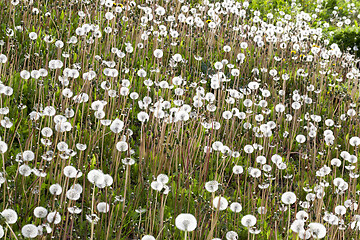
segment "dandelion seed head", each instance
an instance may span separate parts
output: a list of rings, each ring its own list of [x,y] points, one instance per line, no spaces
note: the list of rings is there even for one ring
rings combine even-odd
[[[248,228],[253,226],[255,225],[257,221],[256,217],[250,214],[248,215],[244,215],[246,216],[242,217],[241,222],[242,225]]]
[[[196,229],[197,225],[197,221],[195,217],[191,214],[187,213],[181,213],[176,217],[175,222],[176,227],[181,230],[184,231],[190,232]]]
[[[1,214],[5,219],[5,221],[9,224],[13,224],[17,222],[18,216],[16,212],[12,209],[6,209],[2,211]]]
[[[38,235],[38,230],[37,226],[36,226],[32,224],[26,224],[28,225],[24,225],[21,230],[22,235],[26,238],[36,238]]]
[[[48,212],[46,208],[39,206],[41,207],[36,207],[34,210],[34,216],[38,218],[45,218],[47,216]]]
[[[289,204],[288,205],[295,203],[296,199],[296,195],[292,192],[286,192],[284,193],[283,193],[281,197],[281,201],[285,204]]]

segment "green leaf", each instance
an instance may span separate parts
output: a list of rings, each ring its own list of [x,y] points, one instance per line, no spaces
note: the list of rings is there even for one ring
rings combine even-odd
[[[95,154],[93,154],[93,156],[91,160],[91,167],[95,167],[95,165],[97,161]]]

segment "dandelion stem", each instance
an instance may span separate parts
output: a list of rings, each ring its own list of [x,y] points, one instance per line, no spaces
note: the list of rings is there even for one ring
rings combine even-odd
[[[95,184],[93,187],[92,200],[92,204],[91,213],[93,216],[94,211],[95,193]],[[91,224],[91,238],[89,239],[93,240],[94,234],[94,222],[92,219]]]
[[[10,225],[5,221],[5,222],[7,226],[10,230],[16,240],[18,240],[18,239],[16,235]]]
[[[287,234],[287,239],[289,239],[290,231],[290,218],[291,214],[290,209],[290,204],[288,207],[288,219]]]

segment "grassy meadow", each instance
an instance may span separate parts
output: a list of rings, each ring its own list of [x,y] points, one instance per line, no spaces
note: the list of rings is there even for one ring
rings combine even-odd
[[[1,0],[0,8],[0,239],[106,240],[111,239],[161,240],[180,239],[199,240],[274,239],[278,240],[325,239],[331,240],[360,239],[360,190],[358,165],[360,138],[360,79],[359,62],[360,34],[358,24],[360,20],[360,2],[349,0],[197,0],[146,0],[122,1],[100,0]]]

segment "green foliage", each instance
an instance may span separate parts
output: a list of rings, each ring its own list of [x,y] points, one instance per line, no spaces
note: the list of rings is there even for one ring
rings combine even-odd
[[[331,40],[331,43],[335,43],[339,45],[340,49],[343,51],[349,50],[350,53],[355,54],[358,58],[360,55],[360,51],[356,51],[354,50],[354,46],[360,47],[360,28],[358,27],[348,27],[350,28],[340,29],[336,31],[335,31],[333,36]]]

